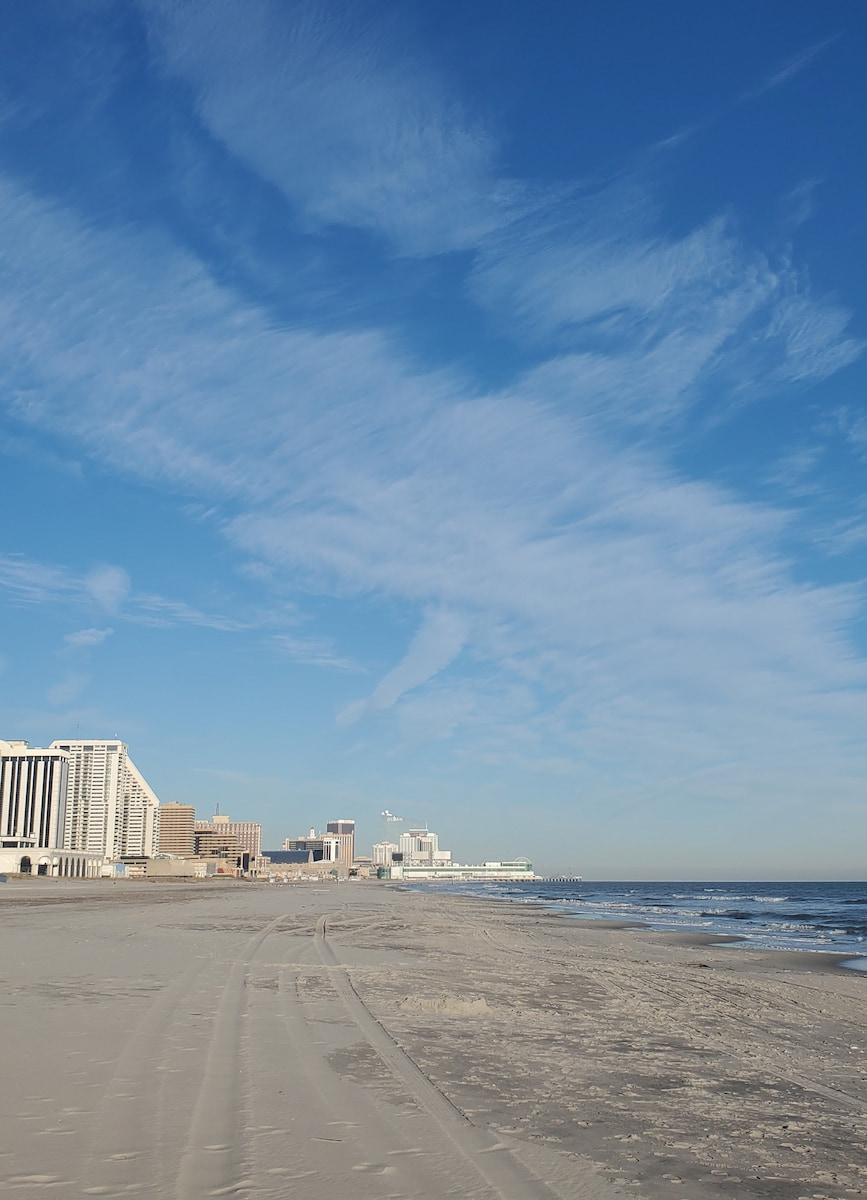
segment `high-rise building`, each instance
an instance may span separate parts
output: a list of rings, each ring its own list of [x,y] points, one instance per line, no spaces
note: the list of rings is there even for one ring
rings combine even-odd
[[[420,826],[410,829],[400,835],[399,842],[399,850],[403,855],[404,863],[442,863],[451,861],[451,851],[439,850],[437,834],[429,831],[426,826]]]
[[[355,820],[340,819],[329,821],[326,826],[326,834],[337,837],[339,847],[337,859],[347,867],[351,867],[355,857]]]
[[[69,759],[64,751],[30,748],[26,741],[0,741],[0,846],[7,848],[38,848],[59,847],[62,843]]]
[[[159,853],[174,855],[181,857],[192,857],[195,853],[195,806],[174,802],[169,802],[159,807]]]
[[[0,870],[67,878],[98,878],[101,872],[103,859],[101,854],[92,854],[85,851],[71,852],[63,841],[64,821],[68,789],[69,756],[63,750],[30,748],[26,741],[0,741]]]
[[[128,756],[128,747],[120,740],[76,739],[53,741],[49,750],[65,750],[69,759],[67,798],[63,838],[63,845],[69,849],[99,852],[108,860],[130,857],[153,857],[159,849],[159,800]]]

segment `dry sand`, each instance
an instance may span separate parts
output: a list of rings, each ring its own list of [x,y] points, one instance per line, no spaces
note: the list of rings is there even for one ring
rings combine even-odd
[[[0,885],[3,992],[0,1092],[0,1195],[144,1195],[190,1199],[223,1194],[329,1200],[339,1197],[467,1197],[480,1200],[607,1200],[618,1196],[696,1200],[726,1197],[847,1197],[867,1189],[867,975],[836,969],[816,956],[772,956],[631,929],[593,927],[531,908],[362,883],[281,887],[246,885],[35,881]]]

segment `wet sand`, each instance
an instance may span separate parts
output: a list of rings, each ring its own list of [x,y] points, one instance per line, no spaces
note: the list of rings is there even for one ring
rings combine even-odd
[[[867,974],[837,969],[831,956],[767,954],[639,929],[594,926],[526,907],[364,883],[275,887],[246,884],[33,881],[0,886],[3,1016],[0,1098],[0,1195],[200,1197],[225,1194],[255,1197],[468,1197],[480,1200],[640,1197],[681,1200],[727,1197],[857,1197],[867,1184]]]

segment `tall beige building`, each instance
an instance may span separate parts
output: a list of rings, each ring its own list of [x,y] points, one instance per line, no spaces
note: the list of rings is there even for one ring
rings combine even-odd
[[[195,806],[173,802],[160,805],[159,814],[159,853],[191,858],[195,853]]]

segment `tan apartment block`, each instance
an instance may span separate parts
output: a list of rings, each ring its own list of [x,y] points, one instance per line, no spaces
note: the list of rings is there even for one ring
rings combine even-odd
[[[195,809],[192,805],[171,802],[160,805],[159,814],[160,818],[159,831],[159,853],[185,857],[191,857],[195,852]]]

